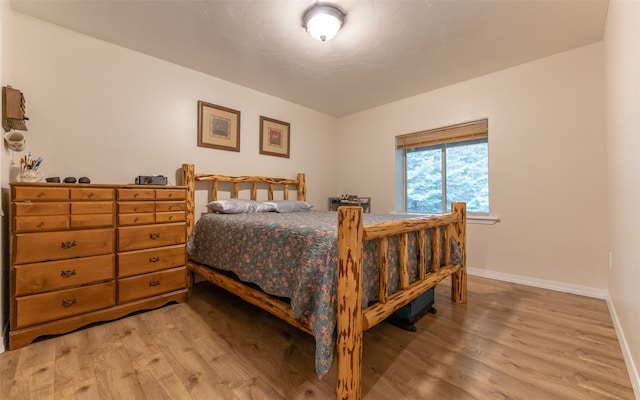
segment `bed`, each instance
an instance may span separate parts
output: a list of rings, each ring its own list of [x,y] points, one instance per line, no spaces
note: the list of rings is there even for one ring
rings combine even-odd
[[[451,275],[452,301],[466,304],[466,255],[465,248],[466,208],[464,203],[453,203],[451,214],[417,218],[399,214],[379,215],[365,214],[360,206],[339,207],[337,212],[323,211],[283,212],[282,204],[304,204],[306,199],[305,174],[300,174],[294,179],[247,176],[236,177],[195,172],[194,164],[182,164],[182,181],[187,190],[188,269],[204,279],[271,313],[298,328],[313,335],[316,341],[316,370],[321,377],[330,366],[335,353],[337,366],[336,398],[341,399],[361,399],[362,340],[364,331],[383,321],[394,312]],[[224,190],[227,198],[238,199],[241,193],[256,202],[260,194],[281,205],[280,212],[266,212],[231,214],[205,213],[196,221],[196,212],[202,213],[206,208],[196,210],[195,192],[203,187],[209,192],[206,200],[218,203],[219,195]],[[289,198],[294,190],[296,198]]]

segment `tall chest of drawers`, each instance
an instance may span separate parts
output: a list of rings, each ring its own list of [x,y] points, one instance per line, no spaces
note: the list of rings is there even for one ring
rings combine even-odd
[[[117,185],[96,185],[11,183],[10,271],[10,319],[9,348],[14,349],[29,344],[39,336],[65,333],[91,323],[119,318],[132,312],[155,308],[173,301],[181,302],[187,299],[185,262],[186,258],[185,189],[181,187]]]

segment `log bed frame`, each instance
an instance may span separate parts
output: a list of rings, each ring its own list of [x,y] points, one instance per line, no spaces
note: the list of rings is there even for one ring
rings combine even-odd
[[[392,313],[451,275],[452,301],[459,303],[467,303],[466,250],[466,204],[453,202],[451,214],[387,222],[363,226],[362,207],[340,207],[338,211],[338,239],[337,336],[336,340],[337,366],[336,398],[343,400],[360,400],[362,396],[361,384],[363,332],[387,318]],[[233,189],[230,197],[238,198],[240,185],[251,185],[251,200],[256,200],[258,185],[268,187],[268,200],[274,200],[274,188],[282,192],[283,199],[289,199],[289,189],[296,189],[298,200],[306,200],[305,174],[298,174],[296,179],[287,179],[252,176],[233,177],[229,176],[195,173],[194,164],[182,164],[182,184],[187,187],[187,236],[191,234],[195,221],[195,181],[211,181],[211,201],[217,200],[219,183],[231,184]],[[295,318],[289,305],[259,290],[251,288],[206,266],[188,260],[187,267],[190,271],[280,318],[303,331],[312,333],[308,323]],[[363,310],[361,287],[363,241],[378,240],[378,257],[380,286],[378,302]],[[388,236],[399,235],[400,290],[392,294],[388,293],[387,287],[388,253]],[[417,232],[420,245],[418,252],[418,279],[410,283],[407,269],[408,255],[407,237],[410,232]],[[427,229],[439,230],[444,229],[444,251],[440,254],[440,235],[431,234],[432,258],[431,271],[426,273],[425,256],[426,252],[425,233]],[[456,241],[462,257],[462,264],[451,265],[451,237]]]

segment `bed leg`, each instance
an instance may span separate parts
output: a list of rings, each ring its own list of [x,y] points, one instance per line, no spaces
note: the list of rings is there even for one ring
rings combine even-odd
[[[187,287],[189,290],[193,288],[194,280],[194,273],[187,265],[186,272],[186,281]]]
[[[466,304],[467,300],[467,275],[463,265],[463,268],[460,269],[455,273],[451,275],[452,295],[452,299],[455,303]]]
[[[467,284],[466,261],[466,203],[462,202],[454,202],[452,205],[452,212],[460,215],[460,221],[454,225],[454,237],[458,245],[461,255],[462,261],[461,268],[451,276],[451,281],[452,289],[451,291],[452,301],[463,304],[467,303]]]
[[[361,389],[363,331],[362,288],[362,266],[363,234],[362,207],[338,207],[338,254],[339,262],[338,269],[337,302],[337,339],[338,375],[336,385],[336,398],[340,400],[360,400],[362,395]]]

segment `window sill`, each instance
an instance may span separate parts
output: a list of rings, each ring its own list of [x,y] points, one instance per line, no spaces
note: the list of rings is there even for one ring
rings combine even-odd
[[[500,218],[495,216],[471,216],[467,215],[467,222],[470,223],[475,224],[492,225],[497,223],[500,222]]]

